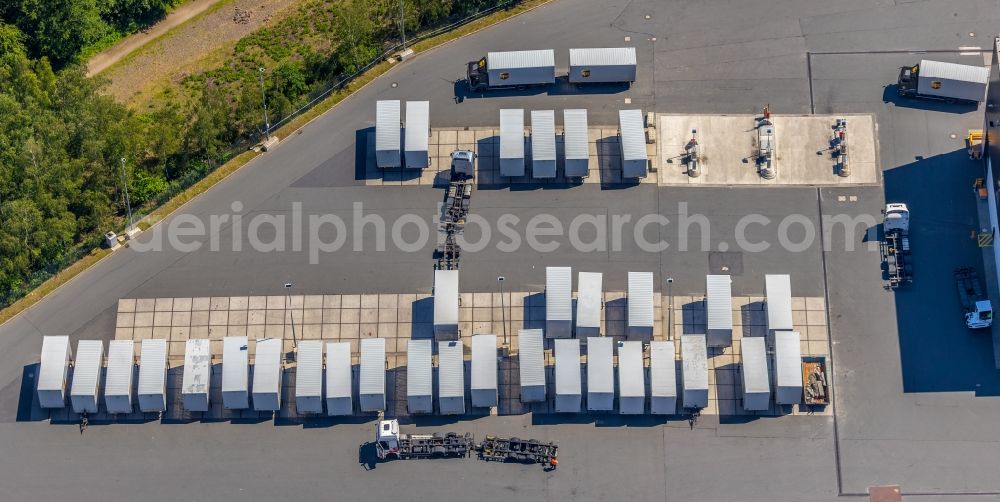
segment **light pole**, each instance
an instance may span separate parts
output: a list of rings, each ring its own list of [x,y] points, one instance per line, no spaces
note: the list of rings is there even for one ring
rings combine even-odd
[[[133,217],[130,205],[130,201],[127,188],[127,181],[125,164],[126,160],[124,156],[120,158],[121,171],[121,175],[123,187],[125,203],[127,208],[128,220],[128,227],[126,230],[126,236],[128,237],[134,225],[133,221]]]
[[[259,80],[262,96],[262,103],[265,126],[265,141],[270,140],[269,129],[270,125],[267,113],[266,102],[266,97],[264,85],[264,79],[263,79],[265,71],[266,71],[264,67],[258,67],[259,76]]]
[[[668,288],[668,306],[669,310],[668,321],[668,338],[673,341],[674,310],[672,290],[672,285],[674,280],[672,277],[668,277],[666,280]]]
[[[405,24],[404,4],[403,0],[400,0],[399,4],[400,6],[400,26],[402,45],[402,50],[405,51],[406,49]]]
[[[290,290],[294,284],[285,282],[284,287],[286,291],[286,307],[289,313],[292,331],[293,348],[297,350],[297,343],[295,334],[294,321],[294,312],[291,307],[290,296]]]
[[[503,282],[506,278],[503,276],[498,276],[497,279],[500,291],[502,319],[504,339],[504,344],[509,350],[507,330],[506,324],[505,305],[503,290]]]

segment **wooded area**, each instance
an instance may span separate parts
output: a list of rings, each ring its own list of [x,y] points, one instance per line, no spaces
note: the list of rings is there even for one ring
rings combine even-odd
[[[264,87],[274,123],[308,100],[310,93],[364,66],[398,37],[399,2],[395,0],[309,0],[293,15],[240,41],[226,65],[185,79],[182,93],[166,94],[151,109],[133,110],[100,93],[104,82],[100,77],[87,78],[80,57],[81,51],[113,29],[126,30],[161,17],[176,0],[15,0],[0,7],[0,306],[7,306],[89,249],[99,245],[104,232],[122,229],[124,212],[120,159],[126,158],[126,177],[133,207],[153,207],[197,181],[230,157],[236,144],[262,135],[258,67],[268,68]],[[408,33],[449,22],[502,2],[497,0],[418,0],[405,2],[405,19]]]

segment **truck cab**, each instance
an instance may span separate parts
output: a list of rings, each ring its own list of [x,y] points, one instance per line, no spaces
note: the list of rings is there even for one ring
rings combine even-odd
[[[469,150],[455,150],[451,155],[451,163],[452,175],[470,179],[475,177],[475,166],[476,154]]]
[[[883,228],[886,233],[897,231],[904,233],[908,233],[909,223],[909,213],[907,205],[903,203],[890,203],[886,205],[884,212],[884,224]]]
[[[917,92],[919,69],[919,65],[901,67],[897,83],[897,92],[899,96],[912,96]]]
[[[489,83],[487,67],[487,60],[485,57],[477,61],[472,61],[467,64],[467,79],[469,87],[475,91],[480,91],[485,90],[489,87]]]
[[[973,311],[966,313],[966,324],[969,329],[984,329],[990,327],[992,324],[992,306],[990,300],[982,300],[975,302]]]
[[[376,434],[376,448],[379,460],[384,460],[390,455],[397,455],[399,447],[399,425],[398,420],[383,420],[379,422]]]

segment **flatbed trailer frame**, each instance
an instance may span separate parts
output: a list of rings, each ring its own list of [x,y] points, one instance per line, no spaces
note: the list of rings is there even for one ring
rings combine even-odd
[[[879,244],[882,260],[886,265],[886,289],[894,289],[906,283],[912,282],[912,268],[909,262],[910,247],[908,237],[900,232],[887,232]]]
[[[487,436],[477,448],[481,460],[492,461],[548,464],[557,457],[558,447],[555,443],[547,443],[532,439],[507,438],[492,436]]]
[[[397,448],[387,450],[381,445],[376,443],[379,450],[379,458],[384,460],[394,456],[400,459],[429,458],[460,458],[469,456],[475,447],[473,434],[469,433],[463,435],[452,432],[436,433],[428,435],[400,435]]]

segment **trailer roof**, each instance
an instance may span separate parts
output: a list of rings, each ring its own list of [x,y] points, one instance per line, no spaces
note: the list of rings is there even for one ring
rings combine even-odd
[[[956,80],[983,84],[987,84],[989,80],[989,69],[982,66],[975,66],[928,60],[921,60],[919,68],[919,75],[927,78],[947,80]]]
[[[253,394],[270,393],[279,393],[282,383],[282,369],[281,358],[283,350],[283,340],[278,338],[257,339],[253,377]]]
[[[130,340],[113,340],[109,342],[105,382],[105,395],[118,396],[126,396],[131,395],[134,369],[134,342]]]
[[[556,393],[560,395],[581,395],[580,354],[580,344],[578,339],[554,339],[555,364],[556,384]]]
[[[675,346],[673,341],[652,341],[650,345],[650,384],[651,396],[658,397],[676,397],[676,367]]]
[[[633,326],[652,327],[654,322],[653,272],[628,272],[628,295],[627,299],[628,317],[627,321],[629,326]]]
[[[705,335],[681,335],[682,371],[683,383],[685,389],[708,389],[708,373],[706,339]]]
[[[645,397],[645,378],[643,348],[643,343],[639,341],[619,341],[618,346],[618,367],[619,397]]]
[[[722,329],[732,329],[733,324],[732,315],[731,278],[729,275],[706,275],[707,303],[707,329],[711,330]]]
[[[531,110],[531,149],[533,161],[556,161],[556,156],[555,135],[554,114],[554,110]]]
[[[765,338],[759,337],[743,337],[741,344],[741,366],[744,391],[748,393],[765,393],[770,391],[769,376]]]
[[[326,367],[326,396],[330,398],[352,397],[352,378],[351,347],[349,342],[326,342],[326,349],[327,354]]]
[[[646,160],[647,156],[642,111],[638,109],[619,110],[621,142],[623,161],[636,160]]]
[[[232,336],[223,338],[223,375],[222,388],[223,392],[238,391],[246,391],[248,387],[248,338],[244,336]]]
[[[505,159],[519,159],[524,158],[524,109],[500,109],[500,158]]]
[[[565,158],[572,160],[589,160],[589,155],[588,144],[589,140],[588,133],[588,118],[586,109],[565,109],[563,113],[564,117],[564,144]]]
[[[521,51],[489,52],[487,55],[487,65],[489,69],[495,70],[525,68],[548,67],[555,67],[554,50],[529,50]]]
[[[322,397],[323,379],[323,342],[319,340],[303,340],[298,343],[296,358],[296,374],[295,393],[296,397]]]
[[[63,390],[68,369],[68,361],[70,354],[70,344],[68,336],[43,336],[38,383],[39,390]]]
[[[789,330],[793,329],[790,283],[790,276],[783,274],[779,275],[765,274],[767,315],[768,319],[768,328],[772,330]]]
[[[104,348],[102,340],[80,340],[77,347],[71,391],[71,395],[88,396],[96,395],[103,362]]]
[[[406,151],[420,151],[424,152],[428,150],[429,126],[429,101],[406,101],[405,130],[405,139],[404,143]]]
[[[545,314],[547,320],[567,321],[572,319],[572,271],[571,267],[546,267],[546,282],[545,297],[546,307]]]
[[[496,342],[497,338],[495,334],[478,334],[472,336],[471,343],[472,372],[471,379],[471,388],[475,390],[478,389],[497,389],[497,346]]]
[[[439,396],[443,398],[458,397],[464,396],[464,350],[462,341],[440,341],[439,346]]]
[[[379,338],[367,338],[360,341],[360,381],[359,388],[361,394],[376,395],[385,393],[385,367],[386,363],[385,352],[385,339]]]
[[[520,382],[520,386],[545,386],[544,342],[542,329],[523,329],[518,331],[518,355]]]
[[[576,323],[577,327],[600,328],[602,294],[602,281],[603,277],[602,273],[584,272],[579,272],[578,279],[577,318]]]
[[[400,100],[378,100],[376,104],[376,151],[398,151],[400,147]]]
[[[156,395],[164,392],[166,366],[168,351],[168,344],[166,339],[146,339],[141,341],[138,386],[138,395]]]
[[[601,393],[614,393],[613,361],[614,339],[610,337],[589,337],[587,343],[587,376],[588,392]]]
[[[209,339],[188,339],[185,345],[185,362],[182,380],[182,394],[207,393],[209,389],[211,364],[211,347]]]
[[[569,56],[570,66],[611,66],[636,65],[636,52],[634,47],[621,47],[619,48],[578,48],[569,50]]]
[[[410,339],[407,346],[407,396],[432,396],[433,390],[433,374],[432,365],[433,343],[432,339]]]
[[[801,358],[801,342],[800,333],[793,331],[780,331],[775,333],[775,357],[776,387],[802,387]]]
[[[459,270],[434,270],[434,325],[457,325],[459,321]]]

